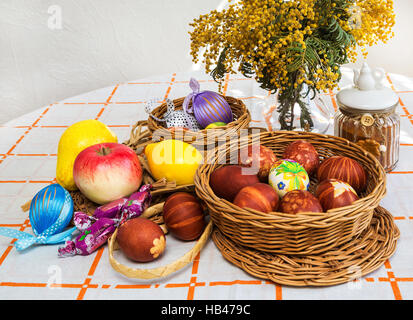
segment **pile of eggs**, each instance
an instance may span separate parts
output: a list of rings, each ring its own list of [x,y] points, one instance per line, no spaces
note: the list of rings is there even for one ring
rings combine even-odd
[[[213,171],[210,177],[210,186],[216,196],[225,199],[242,208],[248,208],[263,212],[279,212],[293,214],[304,212],[326,212],[332,209],[347,206],[359,199],[359,195],[365,190],[367,182],[367,173],[361,164],[355,160],[344,156],[332,156],[321,160],[317,151],[311,143],[305,140],[297,140],[286,146],[281,159],[278,159],[271,149],[262,145],[244,147],[239,152],[239,164],[219,167]],[[313,193],[310,190],[310,181],[313,176],[317,178],[318,182]]]
[[[138,262],[150,262],[155,260],[162,256],[166,248],[166,239],[165,234],[161,227],[156,223],[148,219],[142,217],[139,217],[128,220],[119,227],[117,238],[118,245],[123,252],[130,260]],[[203,232],[206,226],[204,210],[199,200],[192,194],[185,192],[177,192],[170,195],[165,201],[162,214],[164,222],[168,231],[177,239],[184,241],[189,241],[198,239]]]

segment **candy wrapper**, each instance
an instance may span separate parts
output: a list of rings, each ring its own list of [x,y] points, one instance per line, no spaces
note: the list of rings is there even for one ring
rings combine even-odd
[[[134,193],[128,198],[123,198],[97,208],[91,217],[82,212],[75,212],[74,217],[74,222],[77,229],[81,232],[74,241],[67,241],[64,246],[58,248],[58,256],[62,257],[78,255],[89,255],[107,242],[108,239],[119,226],[127,220],[140,216],[150,204],[152,198],[150,193],[151,185],[143,185],[139,191]]]
[[[112,218],[116,216],[128,200],[128,198],[122,198],[114,201],[104,205],[97,208],[94,213],[93,216],[98,219],[104,217],[108,218]],[[140,194],[140,192],[137,192],[133,194],[129,197]]]

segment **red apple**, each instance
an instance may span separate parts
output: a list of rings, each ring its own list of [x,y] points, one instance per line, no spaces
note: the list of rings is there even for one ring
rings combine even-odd
[[[92,201],[98,204],[104,204],[125,197],[138,190],[142,182],[142,176],[143,172],[137,155],[131,148],[125,145],[117,143],[101,143],[89,147],[80,152],[76,158],[74,163],[73,174],[75,183],[83,195]]]

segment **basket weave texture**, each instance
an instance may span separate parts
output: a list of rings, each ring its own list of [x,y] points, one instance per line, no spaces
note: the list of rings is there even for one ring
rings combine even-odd
[[[278,254],[295,255],[321,254],[327,252],[359,235],[370,226],[374,210],[379,204],[386,192],[386,176],[382,166],[372,155],[361,148],[345,139],[333,136],[309,133],[286,131],[276,131],[251,135],[244,139],[221,147],[216,150],[216,156],[210,158],[198,168],[195,179],[195,187],[197,195],[205,202],[208,207],[210,216],[218,230],[233,243],[260,251]],[[282,158],[283,151],[288,144],[298,139],[303,139],[313,144],[319,154],[321,160],[336,155],[346,156],[357,160],[365,169],[368,174],[368,181],[366,189],[357,201],[348,206],[329,210],[323,213],[308,213],[290,214],[277,212],[265,213],[247,208],[241,208],[215,195],[209,184],[210,176],[212,172],[223,164],[228,159],[246,145],[259,143],[273,150],[278,158]],[[318,182],[315,177],[311,177],[310,191],[313,191]]]
[[[212,234],[212,239],[225,259],[255,277],[272,281],[279,284],[298,287],[307,286],[315,286],[320,287],[340,284],[358,279],[377,269],[389,258],[394,254],[400,233],[397,227],[394,223],[392,215],[382,207],[377,207],[368,228],[363,231],[361,235],[342,245],[331,250],[327,253],[320,255],[294,256],[266,253],[237,245],[222,234],[216,227]]]
[[[199,144],[208,144],[215,143],[215,140],[224,135],[231,135],[238,132],[239,130],[248,128],[251,120],[250,112],[242,100],[228,96],[224,96],[225,99],[231,107],[235,120],[225,126],[212,129],[203,129],[198,131],[184,130],[186,131],[178,130],[171,134],[171,131],[164,127],[164,123],[156,120],[149,116],[148,119],[148,129],[153,136],[156,133],[156,135],[165,136],[171,135],[172,139],[179,139],[188,142],[193,142]],[[164,102],[150,113],[157,118],[162,119],[167,110],[167,103]],[[185,97],[183,97],[173,100],[175,106],[175,110],[182,110]],[[207,132],[208,134],[208,140],[206,140]],[[189,104],[190,107],[192,105],[192,101]]]

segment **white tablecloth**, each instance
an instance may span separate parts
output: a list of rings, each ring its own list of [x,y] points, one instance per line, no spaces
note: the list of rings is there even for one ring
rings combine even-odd
[[[151,281],[129,279],[114,271],[109,263],[107,245],[89,256],[78,256],[67,258],[57,258],[57,245],[34,246],[22,252],[15,249],[10,238],[0,237],[0,299],[180,299],[184,300],[211,299],[379,299],[413,299],[413,209],[412,205],[413,175],[413,79],[389,73],[385,83],[400,96],[401,134],[400,161],[394,171],[387,175],[387,194],[380,204],[392,213],[401,233],[396,252],[382,267],[358,280],[358,285],[345,284],[322,288],[306,287],[302,288],[282,286],[253,277],[225,260],[211,239],[195,261],[183,269],[163,279]],[[40,189],[54,181],[57,155],[57,146],[61,135],[68,126],[83,119],[97,119],[108,125],[117,135],[120,142],[127,140],[133,124],[139,120],[148,119],[143,107],[145,101],[152,98],[173,99],[185,96],[190,92],[188,82],[191,76],[200,81],[202,90],[217,90],[217,84],[207,75],[201,72],[171,74],[122,83],[57,102],[51,104],[0,126],[0,226],[31,232],[28,213],[21,210],[20,206],[33,197]],[[252,80],[237,76],[226,77],[224,94],[243,99],[251,112],[254,126],[267,126],[258,104],[267,93]],[[167,237],[168,247],[163,257],[151,263],[138,266],[148,268],[169,263],[179,257],[191,247],[193,243],[184,243]],[[333,111],[336,107],[334,93],[322,95],[325,101]],[[350,70],[344,70],[341,86],[349,85],[352,74]],[[332,126],[328,133],[332,134]]]

